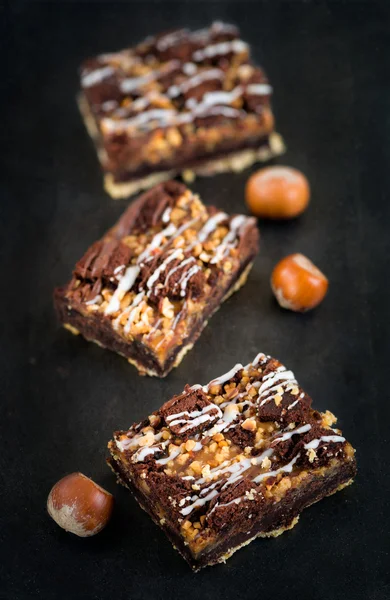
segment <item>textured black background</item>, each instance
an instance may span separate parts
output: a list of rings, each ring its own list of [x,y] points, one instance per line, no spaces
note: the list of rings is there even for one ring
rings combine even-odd
[[[1,179],[1,324],[2,342],[0,488],[1,499],[0,564],[2,600],[61,599],[273,598],[389,600],[389,448],[389,221],[389,14],[384,2],[239,2],[190,3],[34,3],[3,6],[0,36],[3,48],[0,85],[2,174]],[[261,223],[262,249],[246,287],[224,305],[180,367],[164,381],[140,377],[126,361],[60,329],[52,312],[52,287],[66,281],[77,258],[122,213],[127,201],[113,201],[103,192],[97,160],[75,106],[78,66],[83,57],[129,45],[150,33],[173,26],[203,26],[216,17],[237,23],[274,84],[274,105],[278,126],[289,147],[281,162],[303,169],[312,184],[312,204],[301,219],[283,224]],[[239,361],[248,362],[260,349],[277,357],[292,367],[319,409],[331,409],[358,452],[359,472],[355,485],[305,511],[296,529],[275,540],[258,540],[234,556],[225,566],[214,567],[195,575],[124,489],[118,487],[105,464],[105,447],[112,431],[141,418],[188,383],[206,382]],[[116,512],[110,526],[95,538],[81,540],[60,530],[45,514],[47,491],[63,474],[77,470],[84,472],[116,494]],[[277,308],[268,284],[272,267],[279,258],[296,250],[307,254],[330,278],[330,292],[323,305],[309,315],[296,315]],[[207,201],[230,211],[246,211],[242,199],[247,173],[197,180],[193,187]]]

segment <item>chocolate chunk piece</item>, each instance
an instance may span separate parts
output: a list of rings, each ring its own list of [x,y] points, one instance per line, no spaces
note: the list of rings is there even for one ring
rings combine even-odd
[[[210,505],[210,509],[206,517],[207,524],[211,531],[222,532],[227,529],[232,521],[237,525],[243,527],[248,524],[248,514],[251,514],[251,519],[257,516],[264,504],[264,496],[261,490],[249,480],[243,479],[222,490],[218,497]]]
[[[130,488],[135,497],[165,533],[194,570],[226,560],[236,550],[258,536],[276,536],[295,525],[301,512],[313,503],[351,483],[356,471],[355,452],[340,431],[332,428],[336,419],[330,412],[321,413],[311,408],[311,399],[299,386],[293,374],[275,359],[260,354],[248,365],[237,364],[225,374],[204,385],[186,386],[181,394],[172,398],[146,420],[119,434],[109,444],[110,456],[109,463],[121,481]],[[289,389],[297,387],[300,391],[297,399],[304,405],[302,411],[295,414],[302,420],[287,422],[281,411],[271,420],[261,420],[259,406],[267,395],[275,393],[275,384],[281,386],[279,407],[291,394]]]
[[[176,181],[172,180],[157,185],[150,190],[139,197],[135,202],[131,203],[114,228],[111,233],[116,237],[121,238],[133,234],[141,234],[154,227],[163,225],[170,220],[163,221],[164,214],[169,216],[169,210],[175,203],[186,191],[186,186]]]
[[[183,394],[176,396],[161,409],[160,413],[168,427],[177,437],[187,438],[200,432],[209,427],[221,417],[221,412],[217,406],[208,400],[207,395],[200,389],[192,390],[188,388]]]
[[[266,398],[268,399],[263,399],[264,404],[260,403],[258,410],[258,417],[264,421],[279,421],[286,423],[304,422],[306,418],[311,405],[311,398],[305,394],[301,388],[293,386],[292,390],[284,391],[282,386],[281,393],[276,390],[275,394]]]
[[[250,430],[242,427],[244,421],[241,421],[235,425],[228,430],[225,435],[232,443],[239,447],[243,450],[248,447],[253,447],[255,443],[255,430]]]
[[[259,392],[258,415],[259,419],[266,421],[280,421],[283,423],[305,422],[311,406],[311,399],[298,385],[293,373],[287,369],[276,360],[272,359],[266,363],[263,369],[260,380],[256,382]]]
[[[101,240],[93,244],[80,261],[76,263],[74,275],[80,279],[93,281],[99,279],[104,279],[109,280],[114,277],[118,279],[122,275],[134,254],[132,249],[120,241],[114,240]]]

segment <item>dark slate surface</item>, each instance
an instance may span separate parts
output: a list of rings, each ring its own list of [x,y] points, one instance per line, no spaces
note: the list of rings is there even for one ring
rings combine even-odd
[[[389,162],[389,59],[388,8],[375,2],[242,2],[195,3],[43,3],[7,5],[0,20],[3,55],[0,102],[2,107],[1,241],[2,251],[2,373],[1,428],[0,599],[64,599],[267,598],[386,600],[390,598],[388,497],[389,347]],[[76,108],[77,66],[89,54],[118,49],[160,29],[183,25],[199,27],[217,17],[238,23],[255,56],[267,70],[275,89],[274,104],[278,125],[290,149],[279,162],[304,170],[312,185],[312,203],[301,219],[283,224],[261,223],[262,249],[246,287],[224,305],[180,367],[162,381],[139,377],[126,361],[60,329],[53,313],[51,294],[54,286],[65,282],[78,257],[122,213],[127,201],[113,201],[104,193],[96,158]],[[358,452],[359,472],[355,485],[305,511],[296,529],[275,540],[257,540],[226,563],[194,575],[125,490],[117,486],[105,463],[106,443],[114,429],[127,427],[189,383],[206,382],[239,361],[247,362],[261,349],[291,366],[319,409],[331,409]],[[110,527],[93,539],[81,540],[60,530],[45,514],[47,491],[63,474],[77,470],[84,472],[116,494],[116,512]],[[330,278],[330,292],[324,304],[311,314],[298,315],[280,310],[270,292],[269,277],[276,260],[296,250],[307,254]],[[242,211],[246,173],[198,180],[193,186],[205,201],[230,211]]]

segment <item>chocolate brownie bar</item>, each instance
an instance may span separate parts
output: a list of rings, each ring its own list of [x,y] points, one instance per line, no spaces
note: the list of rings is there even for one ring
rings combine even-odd
[[[60,319],[66,328],[124,356],[142,373],[163,377],[175,366],[179,364],[187,350],[191,348],[212,315],[224,300],[244,283],[258,249],[258,231],[255,218],[242,215],[229,215],[211,206],[205,206],[183,183],[168,181],[157,185],[131,204],[115,226],[90,247],[82,259],[77,263],[71,280],[65,287],[55,290],[55,304]]]
[[[187,29],[179,29],[148,38],[132,49],[97,56],[84,62],[81,68],[81,92],[79,104],[88,129],[95,142],[105,177],[105,189],[114,197],[124,197],[181,173],[188,182],[193,179],[195,173],[210,174],[229,170],[238,171],[259,160],[265,160],[283,152],[284,146],[280,136],[274,132],[274,120],[270,104],[271,87],[263,70],[252,63],[248,44],[240,39],[238,28],[216,21],[211,27],[191,32]]]
[[[127,431],[117,431],[108,446],[111,454],[109,462],[119,481],[130,489],[141,506],[165,532],[170,540],[194,570],[225,561],[238,549],[258,537],[277,536],[294,526],[304,508],[350,484],[356,472],[355,451],[338,429],[332,428],[337,419],[328,411],[321,413],[311,408],[311,398],[298,384],[293,373],[276,360],[259,353],[253,362],[245,366],[237,364],[228,372],[205,385],[186,386],[182,393],[174,397],[143,421],[134,425]]]

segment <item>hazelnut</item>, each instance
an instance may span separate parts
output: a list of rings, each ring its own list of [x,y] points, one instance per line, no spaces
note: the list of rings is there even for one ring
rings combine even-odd
[[[305,176],[299,171],[290,167],[278,166],[271,166],[259,170],[252,175],[248,180],[246,186],[246,203],[253,214],[259,217],[274,219],[288,219],[293,218],[301,214],[307,207],[310,196],[310,191],[309,184]]]
[[[271,278],[271,287],[280,306],[294,311],[303,312],[307,311],[317,306],[324,298],[328,288],[328,281],[324,274],[304,255],[298,253],[287,256],[278,263],[274,269]]]
[[[93,536],[104,528],[110,519],[113,509],[114,499],[112,495],[83,474],[79,473],[73,473],[66,476],[56,483],[49,493],[47,504],[48,513],[60,527],[80,537],[86,537]]]

